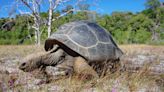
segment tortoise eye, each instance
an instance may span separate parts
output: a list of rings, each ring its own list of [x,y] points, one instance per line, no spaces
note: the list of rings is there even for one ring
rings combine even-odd
[[[63,60],[65,57],[66,56],[61,56],[59,59],[59,61]]]
[[[26,65],[25,61],[24,64],[23,62],[21,66],[25,66]]]

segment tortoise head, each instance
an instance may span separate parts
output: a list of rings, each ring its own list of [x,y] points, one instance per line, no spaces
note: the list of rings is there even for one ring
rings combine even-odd
[[[32,54],[23,59],[23,63],[20,64],[19,69],[24,71],[25,72],[29,72],[33,71],[37,69],[41,69],[45,67],[43,66],[55,66],[63,62],[64,62],[66,54],[62,49],[57,49],[57,50],[50,52],[41,53],[37,54],[36,52],[36,54]]]
[[[43,65],[41,64],[42,58],[44,55],[43,53],[38,53],[40,54],[33,54],[29,55],[23,59],[23,64],[22,62],[19,66],[19,69],[24,71],[25,72],[30,72],[41,67]]]

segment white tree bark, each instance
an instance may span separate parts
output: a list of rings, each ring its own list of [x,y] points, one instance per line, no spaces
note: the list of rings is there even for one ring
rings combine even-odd
[[[48,37],[50,37],[52,24],[52,18],[53,10],[55,10],[59,4],[61,2],[65,0],[49,0],[49,6],[50,4],[49,8],[49,12],[48,23]]]
[[[28,12],[28,14],[30,14],[34,19],[34,23],[32,27],[33,28],[35,29],[35,41],[37,45],[40,45],[41,41],[41,35],[42,33],[40,29],[41,23],[40,11],[40,7],[41,3],[39,3],[43,0],[19,0],[32,12]],[[72,0],[49,0],[49,6],[50,4],[49,9],[48,24],[48,30],[47,28],[48,37],[50,37],[52,29],[52,21],[54,21],[63,16],[73,11],[77,11],[79,10],[72,9],[68,11],[67,12],[62,14],[59,16],[55,18],[53,18],[53,10],[54,12],[59,5],[64,5],[62,4],[70,1]],[[84,1],[82,0],[77,0],[77,2]]]
[[[41,43],[41,36],[40,27],[40,23],[38,21],[37,17],[34,17],[34,23],[33,27],[35,30],[35,43],[38,45],[42,44]]]
[[[40,13],[40,2],[39,2],[36,0],[32,0],[32,2],[27,1],[29,0],[25,1],[27,0],[21,0],[21,1],[25,6],[31,10],[33,18],[34,18],[34,23],[32,27],[33,28],[35,29],[35,43],[38,45],[42,44],[41,43],[41,39],[40,24],[41,20]],[[32,7],[30,4],[32,3]]]
[[[62,17],[67,14],[73,11],[79,11],[81,10],[72,9],[66,12],[55,18],[52,18],[53,11],[61,4],[71,1],[72,0],[49,0],[49,6],[50,4],[49,8],[49,12],[48,23],[48,28],[47,33],[48,31],[48,36],[49,38],[52,30],[51,29],[52,25],[52,21],[54,21],[60,18],[61,17]],[[84,0],[77,0],[76,6],[77,4],[78,6],[79,1],[80,2]],[[87,10],[84,11],[87,12],[93,13],[91,10],[91,12]]]
[[[52,19],[53,7],[52,3],[54,2],[51,0],[49,0],[49,2],[50,6],[48,7],[50,7],[49,10],[48,25],[48,37],[50,37],[51,31]]]

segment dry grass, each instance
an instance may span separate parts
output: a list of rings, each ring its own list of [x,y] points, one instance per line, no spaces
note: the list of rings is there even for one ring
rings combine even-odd
[[[144,53],[145,51],[145,54],[155,54],[159,55],[162,54],[160,55],[164,54],[164,46],[163,45],[159,46],[151,45],[137,45],[133,44],[135,45],[121,45],[120,48],[124,51],[126,55],[131,55],[137,53],[135,52]]]
[[[34,92],[164,92],[164,74],[160,75],[149,75],[149,71],[146,70],[147,65],[146,67],[142,69],[135,73],[130,73],[125,71],[123,72],[118,71],[114,73],[110,74],[110,73],[105,76],[98,79],[88,79],[79,78],[79,76],[73,76],[68,78],[64,78],[59,80],[55,80],[48,84],[36,85],[34,85],[32,89],[30,89],[30,85],[18,83],[12,87],[10,89],[10,85],[9,81],[12,80],[18,80],[22,77],[27,77],[22,79],[25,80],[30,84],[31,81],[35,80],[30,77],[28,78],[26,74],[22,72],[18,72],[16,75],[8,73],[0,72],[0,92],[7,91],[11,90],[15,92],[19,91],[22,92],[29,92],[27,91]],[[43,46],[39,46],[41,47],[31,45],[27,46],[22,45],[20,46],[0,46],[0,63],[3,62],[2,65],[5,61],[18,62],[17,66],[18,65],[20,60],[25,56],[29,54],[41,51],[44,51]],[[135,56],[136,54],[141,53],[147,55],[156,55],[157,57],[163,55],[164,57],[164,46],[159,46],[139,45],[121,45],[120,47],[123,51],[125,53],[125,57],[122,58],[125,58]],[[6,83],[6,84],[5,88],[2,84],[3,84]],[[31,80],[30,82],[28,81],[26,80]]]

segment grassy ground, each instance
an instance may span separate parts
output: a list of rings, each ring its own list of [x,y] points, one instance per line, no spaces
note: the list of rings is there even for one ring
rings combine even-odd
[[[143,68],[138,71],[134,73],[129,72],[125,71],[118,71],[114,73],[110,74],[110,73],[105,76],[98,79],[91,79],[87,80],[81,79],[80,80],[78,76],[73,76],[68,78],[64,78],[60,80],[55,80],[48,84],[37,85],[33,82],[37,80],[30,75],[30,74],[22,72],[23,71],[18,70],[18,66],[22,59],[24,57],[29,54],[41,51],[44,51],[43,46],[37,47],[39,46],[28,45],[30,46],[24,45],[26,46],[22,45],[20,46],[0,46],[0,92],[6,92],[10,91],[19,92],[67,92],[164,92],[164,74],[156,75],[150,75],[148,70],[147,72],[147,70]],[[142,54],[143,55],[150,56],[148,55],[156,56],[158,60],[163,60],[164,54],[164,46],[159,46],[139,45],[121,45],[120,47],[123,51],[125,53],[123,57],[121,58],[121,62],[125,62],[128,59],[134,58],[136,56]],[[14,83],[10,83],[10,81],[12,82]]]

